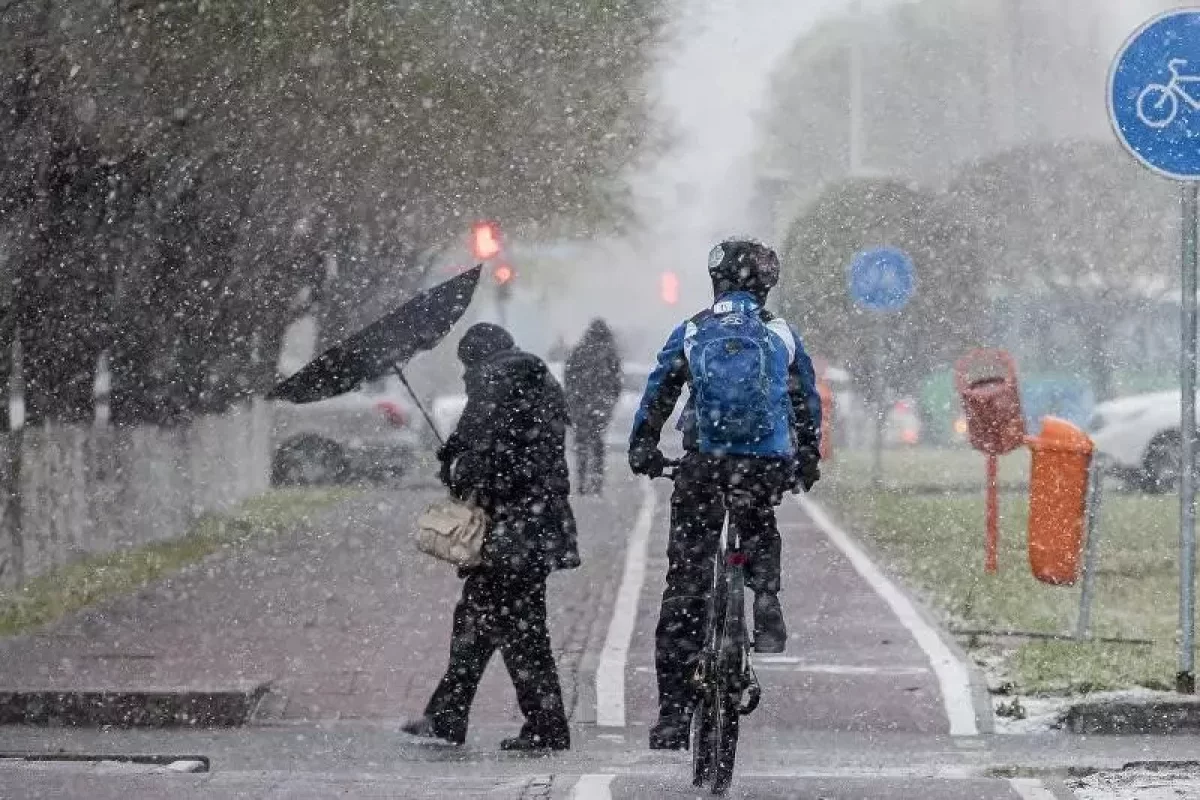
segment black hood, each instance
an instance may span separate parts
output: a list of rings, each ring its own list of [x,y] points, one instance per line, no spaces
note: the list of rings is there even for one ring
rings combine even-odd
[[[457,353],[462,364],[469,368],[479,364],[498,353],[515,347],[515,340],[503,327],[490,323],[477,323],[468,329],[459,343]]]

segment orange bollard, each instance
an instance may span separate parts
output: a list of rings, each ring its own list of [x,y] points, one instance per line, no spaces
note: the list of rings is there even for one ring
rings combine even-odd
[[[1026,439],[1032,454],[1028,532],[1028,551],[1032,572],[1039,581],[1057,585],[1071,585],[1078,579],[1085,521],[1088,477],[1094,444],[1084,431],[1067,421],[1052,417],[1044,417],[1041,434]]]
[[[822,374],[817,381],[817,387],[821,404],[822,422],[820,434],[819,456],[822,461],[830,461],[833,453],[834,396],[830,384]]]

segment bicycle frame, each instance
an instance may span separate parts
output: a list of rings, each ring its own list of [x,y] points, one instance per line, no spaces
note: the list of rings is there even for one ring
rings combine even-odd
[[[731,508],[740,503],[752,502],[752,498],[743,498],[730,491],[725,498],[726,512],[719,545],[714,558],[714,574],[706,626],[706,650],[703,656],[722,673],[726,689],[750,694],[747,702],[741,706],[741,715],[749,714],[757,707],[761,694],[750,657],[751,642],[745,622],[745,571],[747,557],[742,547],[742,531],[732,521]],[[723,597],[724,609],[717,609],[717,601]]]
[[[1200,101],[1194,98],[1185,87],[1191,84],[1200,83],[1200,75],[1180,75],[1180,67],[1187,64],[1187,60],[1179,59],[1174,59],[1167,65],[1171,75],[1170,81],[1165,85],[1164,90],[1177,95],[1194,110],[1200,110]]]
[[[729,510],[741,500],[730,493],[726,495],[726,513],[719,544],[713,560],[713,581],[706,608],[704,644],[694,674],[696,702],[692,720],[693,784],[698,787],[708,783],[714,794],[723,794],[731,783],[737,746],[739,718],[752,712],[759,703],[761,692],[750,658],[750,642],[745,623],[745,573],[746,557],[742,548],[742,534]]]

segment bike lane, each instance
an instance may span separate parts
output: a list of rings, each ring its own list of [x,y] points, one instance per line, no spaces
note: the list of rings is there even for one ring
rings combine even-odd
[[[949,725],[937,679],[926,654],[894,612],[797,505],[788,500],[777,510],[783,542],[782,601],[789,630],[788,650],[782,655],[755,655],[754,661],[763,689],[762,705],[745,723],[744,732],[752,740],[758,730],[770,734],[793,731],[949,733]],[[631,736],[642,738],[657,712],[654,664],[654,632],[667,564],[665,555],[669,512],[669,483],[657,482],[659,500],[647,560],[647,573],[627,672]]]
[[[783,541],[783,604],[789,628],[788,651],[779,655],[755,655],[754,662],[764,693],[758,711],[742,720],[737,772],[731,796],[776,797],[858,797],[1007,798],[1017,796],[1008,781],[904,765],[903,753],[918,745],[957,751],[939,674],[911,627],[860,568],[798,504],[789,499],[777,510]],[[696,796],[690,785],[690,757],[687,753],[647,754],[647,733],[657,714],[654,663],[654,632],[665,575],[670,483],[656,480],[657,503],[638,618],[627,665],[628,725],[620,736],[626,747],[660,761],[659,774],[615,774],[598,797]],[[841,763],[830,761],[830,747],[854,755]]]

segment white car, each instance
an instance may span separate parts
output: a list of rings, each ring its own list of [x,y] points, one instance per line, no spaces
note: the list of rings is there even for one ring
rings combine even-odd
[[[277,485],[309,485],[339,482],[352,477],[395,477],[407,469],[421,444],[414,422],[416,413],[406,391],[395,376],[387,376],[336,397],[308,404],[278,403],[274,412],[272,482]]]
[[[1181,417],[1181,395],[1178,390],[1125,397],[1098,404],[1088,425],[1088,432],[1094,441],[1098,452],[1105,461],[1107,471],[1122,478],[1127,484],[1152,492],[1172,491],[1176,486],[1181,473],[1180,435]]]

